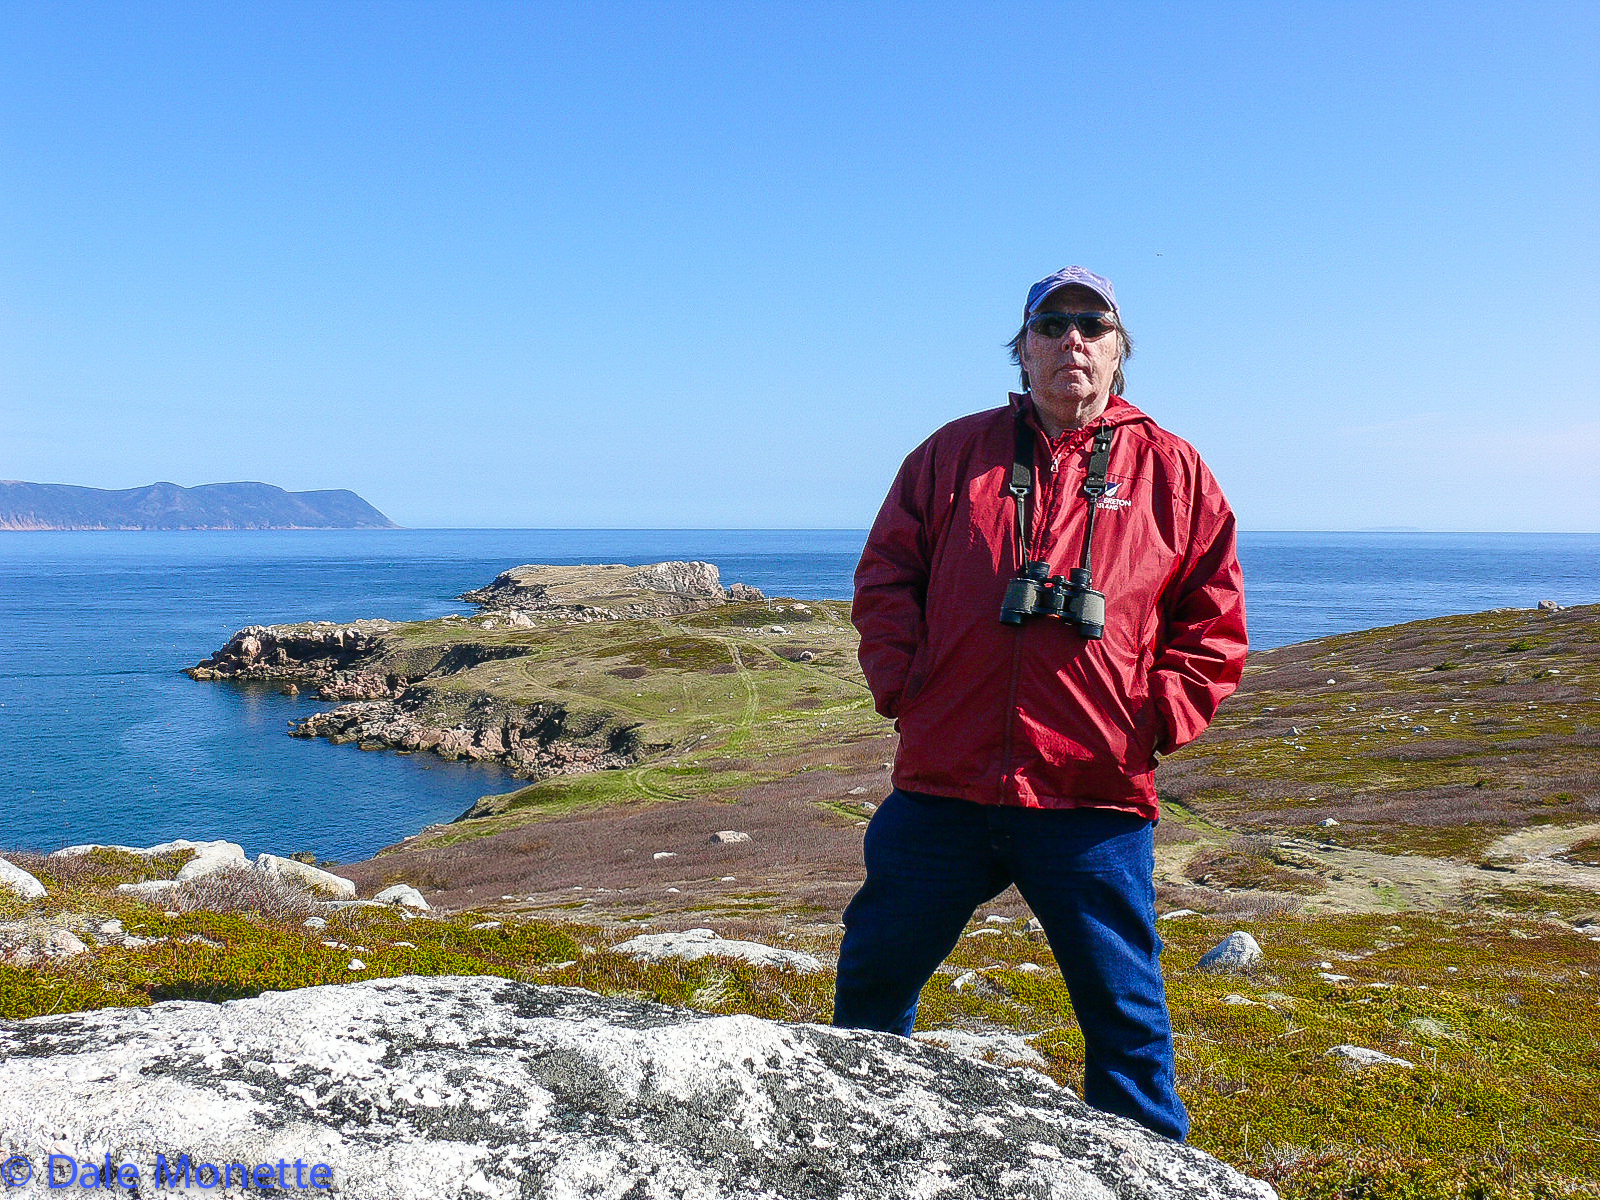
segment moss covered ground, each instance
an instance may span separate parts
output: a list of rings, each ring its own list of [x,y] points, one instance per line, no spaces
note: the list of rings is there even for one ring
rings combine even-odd
[[[1192,1112],[1195,1144],[1272,1183],[1290,1200],[1600,1197],[1600,935],[1574,927],[1575,905],[1595,897],[1510,897],[1498,911],[1274,917],[1224,921],[1200,916],[1163,921],[1170,1000],[1178,1039],[1180,1088]],[[588,923],[524,916],[492,904],[468,911],[416,916],[390,908],[321,909],[327,925],[307,928],[302,912],[174,911],[113,891],[114,883],[177,867],[104,854],[90,864],[24,859],[51,891],[42,902],[0,898],[0,921],[61,923],[76,928],[90,951],[50,965],[0,966],[0,1019],[180,999],[220,1001],[275,990],[402,974],[490,974],[712,1010],[799,1021],[828,1021],[833,978],[723,960],[643,965],[609,948],[645,927],[644,921]],[[982,912],[924,995],[919,1028],[1016,1032],[1042,1054],[1052,1078],[1075,1088],[1081,1083],[1083,1045],[1049,945],[1019,921],[987,923]],[[1234,926],[1250,930],[1268,951],[1265,966],[1250,976],[1212,976],[1195,969],[1200,956]],[[828,961],[837,951],[837,926],[772,924],[763,931],[774,944],[813,951]],[[1345,1042],[1379,1050],[1415,1064],[1350,1074],[1326,1054]],[[143,945],[118,944],[93,932],[110,916]]]

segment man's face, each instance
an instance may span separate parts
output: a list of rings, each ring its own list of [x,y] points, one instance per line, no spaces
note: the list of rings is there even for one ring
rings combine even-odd
[[[1096,397],[1103,398],[1110,394],[1111,383],[1120,363],[1120,339],[1114,330],[1088,341],[1075,326],[1058,338],[1046,338],[1030,328],[1020,349],[1020,356],[1035,397],[1049,403],[1080,405]],[[1104,300],[1090,289],[1077,285],[1070,285],[1052,292],[1039,307],[1038,312],[1110,312]]]

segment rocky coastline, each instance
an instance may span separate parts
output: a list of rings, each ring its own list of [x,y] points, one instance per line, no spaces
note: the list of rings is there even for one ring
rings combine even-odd
[[[607,708],[550,701],[523,702],[490,689],[458,686],[466,674],[486,663],[526,656],[526,646],[477,638],[475,634],[683,616],[730,604],[765,602],[762,592],[741,582],[724,589],[716,566],[701,562],[666,562],[637,567],[614,565],[567,567],[527,565],[507,570],[486,586],[458,597],[480,608],[472,619],[452,615],[430,622],[398,623],[380,619],[248,627],[237,632],[224,646],[185,673],[195,680],[266,683],[292,694],[313,689],[320,700],[342,702],[338,708],[317,712],[292,724],[290,735],[358,745],[362,749],[431,753],[443,759],[499,764],[517,778],[531,779],[616,769],[636,763],[651,749],[639,737],[639,723]]]

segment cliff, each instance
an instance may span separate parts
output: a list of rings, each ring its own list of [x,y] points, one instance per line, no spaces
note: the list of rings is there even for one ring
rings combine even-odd
[[[250,482],[207,484],[189,488],[166,482],[126,490],[108,490],[60,484],[45,484],[0,480],[0,530],[221,530],[399,528],[392,521],[353,492],[344,489],[290,492],[269,484]]]

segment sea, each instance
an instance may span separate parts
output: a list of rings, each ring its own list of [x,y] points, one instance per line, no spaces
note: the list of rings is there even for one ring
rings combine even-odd
[[[286,726],[322,704],[313,696],[287,697],[267,687],[194,682],[182,674],[246,626],[310,620],[421,619],[474,610],[456,597],[513,565],[704,560],[719,565],[725,583],[744,581],[778,597],[846,599],[864,535],[861,530],[387,530],[214,532],[5,532],[0,545],[0,848],[48,850],[82,841],[143,846],[179,837],[236,840],[250,853],[311,851],[324,860],[355,862],[432,823],[454,819],[480,796],[519,786],[501,769],[290,738]],[[1260,533],[1240,534],[1252,645],[1260,648],[1434,616],[1555,601],[1563,606],[1600,601],[1600,534]]]

